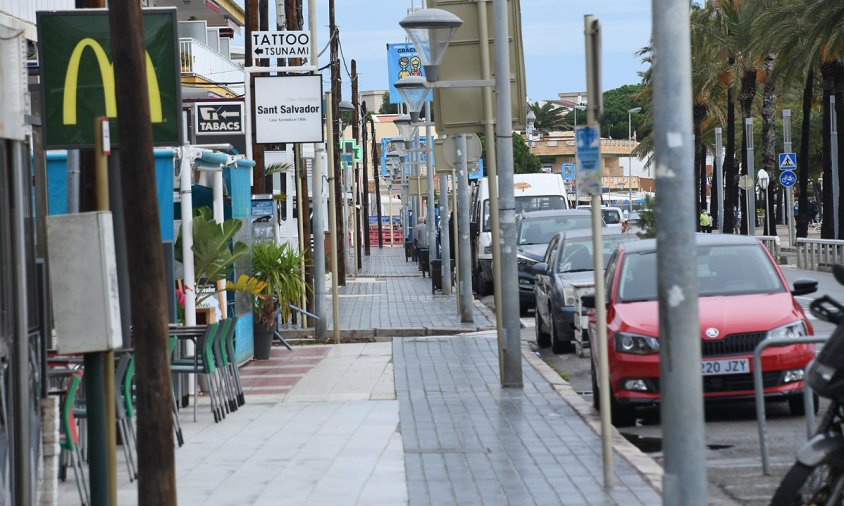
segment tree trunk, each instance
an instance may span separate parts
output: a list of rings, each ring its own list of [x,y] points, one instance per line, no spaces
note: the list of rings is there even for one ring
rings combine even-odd
[[[765,72],[768,77],[764,86],[762,105],[762,129],[761,133],[762,141],[762,167],[769,175],[769,186],[766,193],[765,210],[766,223],[765,230],[766,235],[776,235],[776,223],[771,204],[778,185],[778,179],[779,171],[777,163],[776,112],[777,91],[775,81],[770,77],[774,61],[773,57],[767,57],[765,67]]]
[[[746,119],[752,117],[752,108],[753,100],[756,94],[756,79],[757,71],[754,69],[746,69],[741,80],[741,89],[739,98],[742,110],[742,119],[741,126],[743,134],[742,149],[742,168],[741,172],[751,177],[755,178],[755,174],[748,174],[749,162],[747,155],[748,140],[747,131],[744,124]],[[748,226],[749,220],[755,220],[755,209],[748,209],[745,194],[741,191],[742,200],[741,207],[744,211],[742,214],[744,217],[741,224],[741,234],[749,234]]]
[[[844,177],[841,177],[842,153],[844,149],[844,64],[839,59],[833,62],[832,68],[834,81],[834,89],[836,104],[836,110],[831,112],[834,115],[836,123],[838,152],[838,166],[831,169],[837,171],[839,185],[838,192],[839,198],[838,215],[839,231],[837,239],[844,239],[844,205],[841,205],[840,199],[844,192]]]
[[[834,91],[833,70],[830,62],[823,62],[821,66],[821,70],[823,85],[823,126],[822,130],[823,160],[823,215],[821,231],[821,239],[834,239],[834,216],[831,152],[831,125],[830,121],[832,113],[829,100]],[[805,208],[800,208],[798,213],[802,214],[806,213]]]
[[[733,233],[736,225],[735,218],[735,210],[737,207],[737,169],[735,163],[735,141],[736,137],[735,126],[735,102],[733,90],[729,87],[728,92],[727,117],[727,135],[725,151],[725,155],[723,163],[724,179],[724,220],[723,229],[724,233]]]
[[[696,103],[693,107],[694,135],[695,148],[694,153],[694,166],[697,173],[696,182],[696,194],[699,195],[698,212],[706,208],[706,170],[705,149],[702,134],[702,124],[707,112],[706,107]]]
[[[798,209],[808,210],[809,173],[809,160],[811,117],[811,111],[813,98],[814,74],[814,69],[810,67],[804,88],[802,107],[801,143],[798,161],[798,181],[799,187],[798,196]],[[808,231],[808,213],[799,213],[796,222],[796,237],[807,237]],[[787,212],[793,213],[793,209],[788,209]]]

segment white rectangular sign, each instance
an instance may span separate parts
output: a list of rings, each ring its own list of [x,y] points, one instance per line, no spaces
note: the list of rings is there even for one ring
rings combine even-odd
[[[310,33],[306,31],[255,31],[251,33],[252,41],[252,59],[267,58],[310,58]]]
[[[304,76],[290,76],[256,77],[254,104],[256,143],[290,143],[323,142],[322,101],[322,75],[306,75]]]

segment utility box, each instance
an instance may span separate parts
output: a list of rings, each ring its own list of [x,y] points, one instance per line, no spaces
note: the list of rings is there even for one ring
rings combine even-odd
[[[123,341],[122,335],[112,216],[110,212],[91,212],[78,214],[48,216],[47,221],[48,242],[50,263],[50,278],[58,352],[65,354],[106,351],[120,347]]]

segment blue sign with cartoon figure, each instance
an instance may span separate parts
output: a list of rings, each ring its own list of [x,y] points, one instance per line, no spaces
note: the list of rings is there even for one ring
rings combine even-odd
[[[388,60],[388,77],[390,101],[391,104],[400,104],[404,102],[402,96],[394,86],[397,81],[403,78],[412,76],[425,77],[421,59],[418,54],[412,43],[387,44]],[[426,100],[431,101],[433,98],[430,92]]]

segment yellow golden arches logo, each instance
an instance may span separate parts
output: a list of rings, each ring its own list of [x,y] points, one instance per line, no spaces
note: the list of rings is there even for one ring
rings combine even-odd
[[[63,109],[63,125],[77,125],[77,91],[79,67],[84,50],[89,48],[93,51],[98,63],[104,92],[106,117],[117,118],[115,83],[113,67],[101,45],[92,38],[84,38],[76,45],[71,55],[65,79]],[[150,55],[145,50],[145,58],[148,90],[149,94],[151,123],[163,123],[162,105],[159,85]]]

